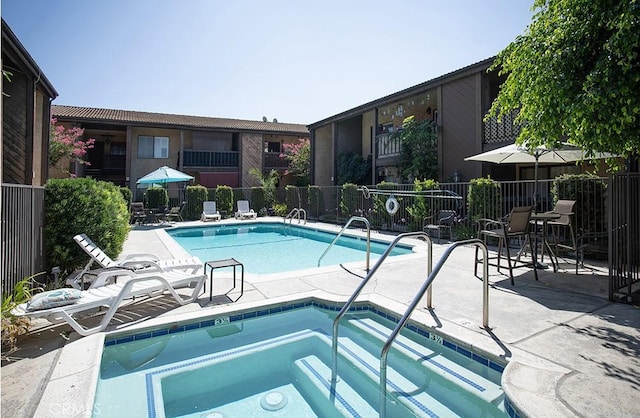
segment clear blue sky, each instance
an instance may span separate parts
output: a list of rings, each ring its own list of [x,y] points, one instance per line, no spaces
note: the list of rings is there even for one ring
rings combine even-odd
[[[284,122],[308,124],[493,56],[524,32],[531,21],[533,0],[385,0],[256,1],[183,0],[1,0],[2,16],[60,94],[54,104],[258,120],[264,116]]]

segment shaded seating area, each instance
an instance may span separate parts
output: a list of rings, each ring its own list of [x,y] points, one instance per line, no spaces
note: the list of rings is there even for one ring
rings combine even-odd
[[[486,244],[489,238],[497,239],[497,256],[492,258],[497,260],[496,264],[488,263],[493,266],[496,266],[499,273],[501,268],[501,261],[503,250],[506,252],[506,258],[511,284],[514,285],[513,268],[518,267],[517,263],[527,266],[532,266],[534,270],[535,279],[538,280],[537,270],[535,265],[536,261],[536,254],[533,250],[531,262],[522,262],[520,259],[526,247],[533,248],[530,224],[532,206],[523,206],[513,208],[505,220],[479,219],[480,228],[478,234],[478,238],[483,240]],[[519,249],[516,256],[512,258],[510,247],[511,240],[517,240],[519,245]],[[483,261],[478,258],[478,249],[476,246],[475,255],[474,273],[477,277],[477,265]]]
[[[456,214],[456,210],[439,210],[435,216],[425,217],[423,220],[423,230],[431,236],[436,236],[438,244],[442,236],[442,231],[446,232],[450,240],[452,237],[452,230],[454,223]]]
[[[182,215],[183,212],[187,202],[183,201],[180,206],[176,207],[172,207],[166,215],[164,219],[168,222],[183,222],[184,220],[183,216]]]

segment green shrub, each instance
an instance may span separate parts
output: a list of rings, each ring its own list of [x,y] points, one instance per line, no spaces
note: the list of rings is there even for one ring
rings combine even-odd
[[[289,213],[287,210],[287,205],[284,203],[275,203],[274,206],[274,211],[276,216],[280,216],[285,217]]]
[[[266,214],[266,201],[265,190],[261,187],[252,187],[251,190],[250,207],[253,208],[260,214]]]
[[[128,209],[129,208],[132,201],[133,194],[131,190],[127,187],[119,187],[119,189],[124,199],[127,204]]]
[[[467,198],[467,213],[472,222],[476,222],[482,218],[498,220],[503,216],[502,211],[502,196],[500,183],[488,178],[477,178],[470,181]]]
[[[184,220],[198,220],[201,216],[203,208],[203,202],[209,200],[209,193],[206,187],[199,185],[191,185],[186,187],[186,204],[182,215]]]
[[[308,188],[308,217],[318,219],[324,212],[325,207],[323,193],[319,186],[310,186]]]
[[[299,187],[291,185],[287,185],[285,188],[285,201],[287,209],[288,214],[292,209],[300,207],[302,202],[299,202]]]
[[[145,207],[150,209],[154,209],[159,208],[163,206],[167,206],[169,201],[168,194],[166,189],[162,187],[151,187],[146,190],[144,197]]]
[[[28,277],[18,282],[14,287],[12,292],[3,292],[2,299],[2,306],[0,314],[1,328],[1,345],[3,354],[15,349],[17,340],[19,336],[27,333],[30,325],[30,318],[23,316],[16,316],[11,312],[16,306],[29,300],[34,292],[42,290],[39,286],[31,287],[37,284],[33,279],[38,276],[45,273],[38,273],[38,274]]]
[[[219,185],[216,189],[216,206],[219,211],[228,215],[234,213],[234,204],[235,200],[234,195],[234,191],[231,187],[224,185]]]
[[[427,196],[419,194],[413,199],[413,204],[406,209],[409,215],[409,221],[411,230],[416,231],[421,230],[423,221],[425,217],[434,215],[438,209],[440,199],[431,199]],[[436,180],[428,179],[421,181],[415,178],[414,183],[414,189],[416,192],[420,192],[428,190],[439,190],[439,184]]]
[[[604,202],[606,198],[606,191],[607,185],[605,181],[599,177],[591,174],[566,174],[555,178],[552,185],[552,193],[554,200],[554,204],[558,200],[575,200],[576,204],[574,208],[574,220],[576,227],[576,234],[580,235],[587,232],[601,232],[607,230],[607,221]]]
[[[346,216],[354,216],[358,207],[359,197],[357,187],[357,185],[350,183],[344,183],[341,190],[340,209],[342,214]]]
[[[45,252],[47,256],[47,270],[50,271],[52,267],[59,266],[63,276],[70,273],[87,262],[87,254],[72,240],[75,235],[85,233],[111,257],[115,258],[120,253],[129,230],[129,213],[126,204],[118,187],[111,183],[85,178],[73,178],[71,179],[50,179],[45,186]]]

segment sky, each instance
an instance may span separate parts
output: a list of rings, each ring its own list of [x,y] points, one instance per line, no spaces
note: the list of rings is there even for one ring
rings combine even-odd
[[[532,0],[321,0],[317,1],[271,0],[2,0],[0,5],[3,18],[58,92],[53,104],[252,120],[275,119],[281,122],[309,124],[494,56],[525,32],[533,17]]]

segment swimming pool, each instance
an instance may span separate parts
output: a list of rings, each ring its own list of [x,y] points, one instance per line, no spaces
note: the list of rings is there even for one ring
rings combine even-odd
[[[378,417],[378,371],[381,346],[399,318],[368,304],[358,304],[344,318],[340,329],[338,379],[335,391],[331,392],[331,327],[337,306],[313,300],[206,319],[169,328],[151,329],[133,334],[122,334],[106,337],[94,405],[100,417],[243,417],[247,416],[338,417]],[[389,355],[387,413],[388,417],[425,416],[469,416],[506,417],[505,396],[499,382],[504,366],[412,324],[397,339]]]
[[[171,229],[166,232],[183,248],[190,254],[198,257],[203,261],[233,258],[244,264],[245,271],[257,274],[273,273],[318,267],[318,261],[331,242],[335,239],[335,234],[311,228],[281,223],[263,223],[257,222],[232,225],[222,225]],[[323,266],[366,260],[366,238],[361,238],[343,235],[321,261]],[[371,240],[371,263],[386,250],[388,244],[380,241]],[[412,253],[411,247],[399,245],[392,251],[391,256]]]

